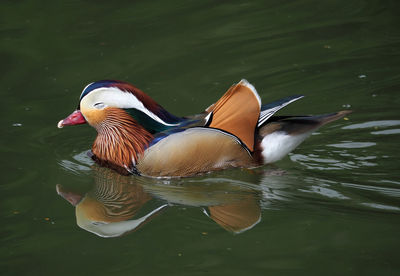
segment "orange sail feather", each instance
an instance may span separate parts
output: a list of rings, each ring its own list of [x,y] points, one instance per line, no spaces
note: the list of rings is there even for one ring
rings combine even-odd
[[[260,113],[261,101],[254,87],[245,80],[241,80],[238,84],[234,85],[210,108],[213,114],[212,120],[210,127],[223,130],[235,135],[248,147],[250,151],[254,151],[254,138],[255,130]]]

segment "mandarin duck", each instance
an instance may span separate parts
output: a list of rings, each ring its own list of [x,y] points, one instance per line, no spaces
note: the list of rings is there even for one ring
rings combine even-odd
[[[88,123],[98,131],[90,153],[92,159],[102,166],[106,166],[115,170],[122,174],[135,174],[153,177],[183,177],[232,167],[251,168],[278,161],[293,150],[313,132],[323,125],[343,117],[352,111],[340,111],[335,113],[313,116],[273,116],[278,110],[303,97],[302,95],[291,96],[262,106],[260,97],[253,85],[243,79],[239,83],[232,85],[220,99],[198,115],[179,117],[172,114],[139,89],[125,81],[105,80],[91,83],[84,88],[80,96],[77,110],[58,123],[58,127]]]

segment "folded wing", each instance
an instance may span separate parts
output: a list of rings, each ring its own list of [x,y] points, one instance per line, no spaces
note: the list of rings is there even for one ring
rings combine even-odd
[[[261,105],[261,100],[255,88],[250,83],[243,79],[238,84],[234,85],[212,106],[206,110],[210,112],[211,120],[209,127],[220,129],[230,133],[239,138],[247,147],[250,151],[254,151],[254,140],[255,130],[260,115]]]

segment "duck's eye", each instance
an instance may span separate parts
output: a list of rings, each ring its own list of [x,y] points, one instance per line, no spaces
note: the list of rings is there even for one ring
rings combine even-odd
[[[96,109],[103,109],[105,106],[105,104],[101,102],[97,102],[99,103],[95,103],[94,106]]]
[[[93,221],[92,224],[98,226],[104,225],[107,223],[97,221]]]

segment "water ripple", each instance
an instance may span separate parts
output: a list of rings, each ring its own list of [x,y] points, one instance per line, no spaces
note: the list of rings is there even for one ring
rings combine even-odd
[[[372,162],[364,161],[367,160],[371,160],[376,158],[374,156],[360,157],[353,154],[350,154],[344,151],[345,152],[337,152],[339,155],[337,159],[333,159],[332,157],[328,158],[320,156],[313,154],[306,155],[300,154],[291,154],[290,159],[294,162],[296,162],[304,166],[309,169],[326,170],[354,169],[364,167],[370,167],[377,166],[377,164]],[[352,160],[344,161],[340,156],[347,156],[352,158]],[[335,152],[331,153],[335,155]]]
[[[396,126],[400,125],[400,120],[383,120],[379,121],[373,121],[362,123],[354,124],[342,127],[342,129],[357,129],[370,128],[387,127]]]
[[[377,209],[379,209],[389,211],[400,211],[400,208],[398,207],[388,205],[372,203],[362,203],[362,205],[363,205]]]
[[[64,159],[60,161],[59,162],[60,166],[67,170],[71,171],[76,174],[78,174],[81,172],[86,172],[91,170],[91,168],[90,168],[94,163],[91,158],[87,155],[87,151],[83,151],[83,152],[77,154],[73,156],[73,160],[68,160]]]
[[[309,190],[304,189],[300,189],[298,190],[303,192],[310,193],[315,193],[329,198],[344,199],[349,199],[349,198],[334,190],[329,188],[318,186],[314,186],[314,185],[310,187]]]
[[[391,129],[387,130],[377,131],[371,132],[371,134],[378,135],[385,135],[396,134],[400,134],[400,129]]]
[[[344,142],[336,144],[329,144],[328,146],[339,148],[364,148],[374,146],[377,144],[373,142],[358,142],[344,141]]]
[[[394,188],[383,187],[377,186],[364,185],[349,183],[342,183],[343,186],[357,189],[361,190],[372,191],[380,193],[388,196],[395,197],[400,197],[400,189]]]

